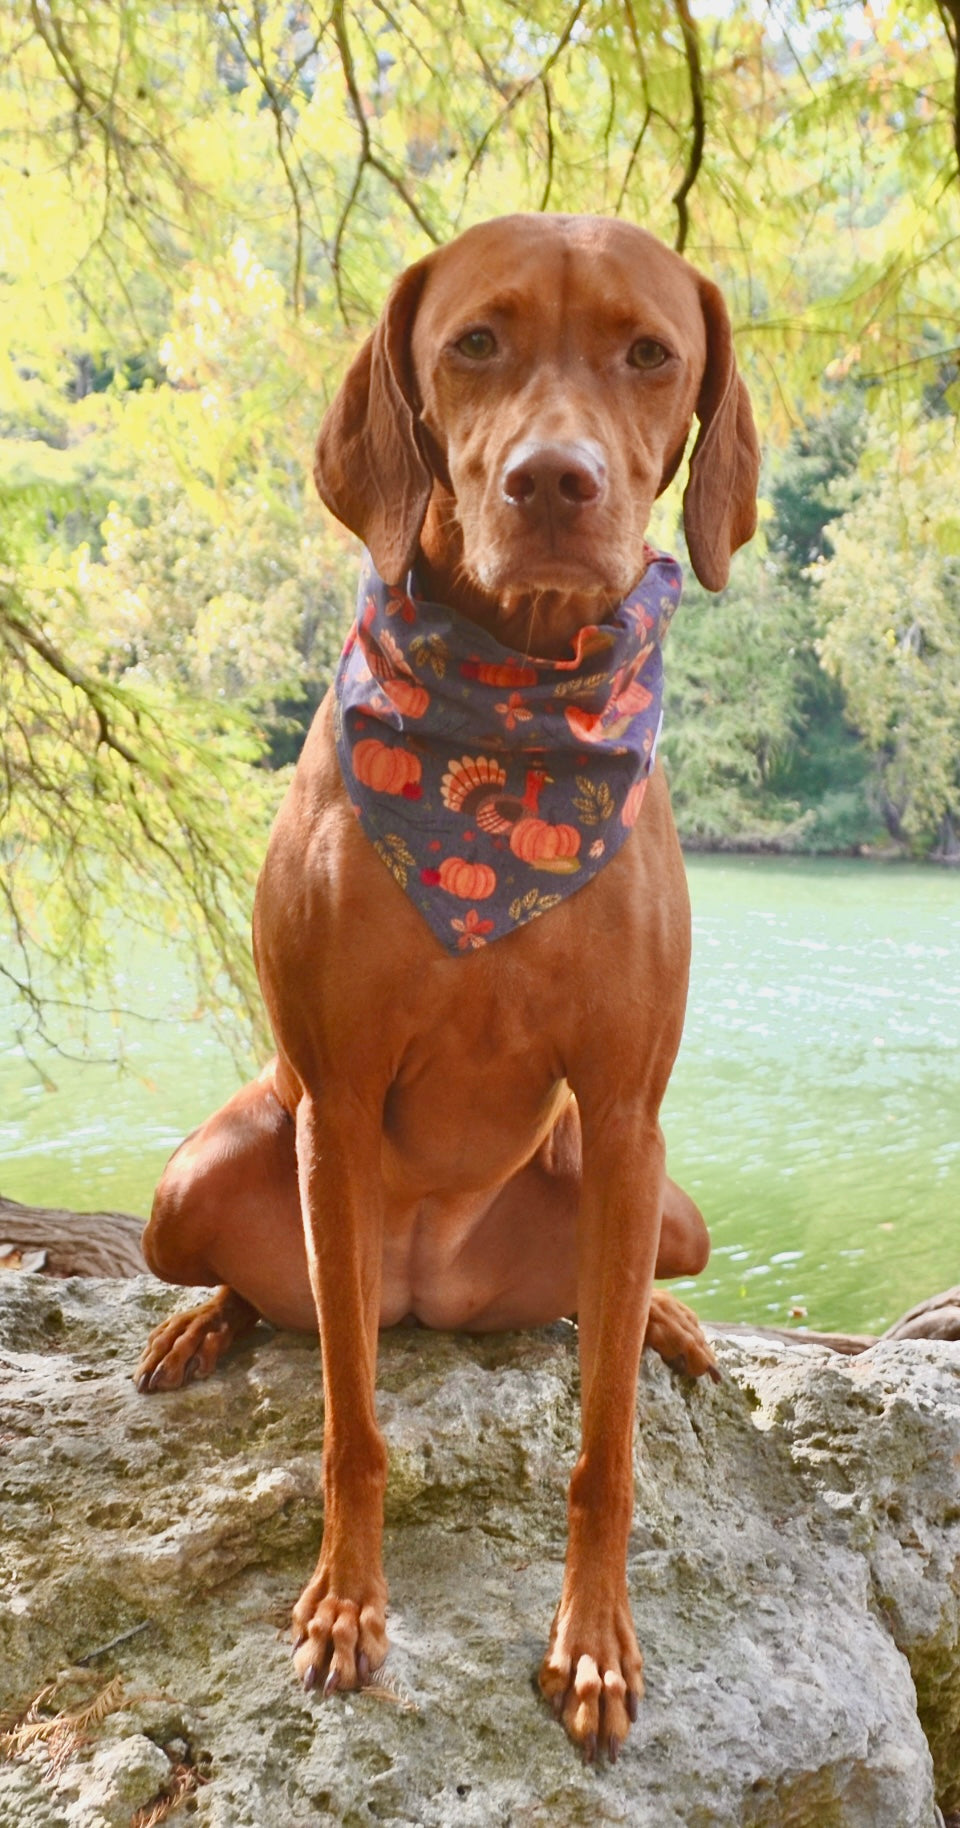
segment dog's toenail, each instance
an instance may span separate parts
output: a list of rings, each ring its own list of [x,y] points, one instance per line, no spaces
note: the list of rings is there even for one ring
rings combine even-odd
[[[357,1673],[359,1682],[361,1686],[365,1686],[369,1682],[370,1670],[369,1660],[365,1653],[359,1652],[357,1659]]]
[[[323,1698],[326,1699],[333,1695],[340,1686],[340,1674],[338,1670],[334,1668],[329,1673],[324,1684],[323,1691]]]
[[[608,1757],[611,1765],[616,1764],[620,1748],[620,1741],[615,1735],[611,1735],[608,1742]]]
[[[582,1753],[584,1764],[590,1764],[595,1761],[597,1749],[597,1738],[595,1733],[588,1734],[583,1742]]]
[[[639,1704],[638,1696],[632,1691],[628,1691],[626,1698],[626,1705],[628,1716],[631,1722],[636,1722],[638,1716]]]
[[[302,1680],[304,1690],[308,1693],[312,1691],[316,1684],[317,1680],[317,1671],[315,1666],[312,1664],[308,1666]]]

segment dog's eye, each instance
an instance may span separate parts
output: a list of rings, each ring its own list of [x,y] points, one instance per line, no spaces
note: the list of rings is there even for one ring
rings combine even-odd
[[[457,341],[455,347],[462,354],[470,359],[479,360],[492,356],[496,352],[497,344],[492,332],[482,327],[468,332]]]
[[[668,360],[669,352],[660,342],[651,338],[640,338],[631,347],[627,356],[628,363],[635,367],[647,370],[660,367]]]

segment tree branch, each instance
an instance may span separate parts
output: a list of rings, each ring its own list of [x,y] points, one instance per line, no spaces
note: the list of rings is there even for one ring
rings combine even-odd
[[[501,110],[482,135],[470,159],[464,178],[464,191],[494,134],[517,105],[538,83],[542,84],[566,47],[586,4],[586,0],[578,0],[574,10],[555,47],[542,66],[534,75],[518,85],[507,98]]]
[[[97,720],[99,743],[115,752],[134,770],[139,766],[139,758],[114,734],[104,706],[104,693],[93,681],[73,667],[47,639],[23,621],[5,605],[0,604],[4,620],[20,639],[35,652],[62,678],[85,696]]]
[[[357,81],[355,65],[346,25],[344,0],[337,0],[331,15],[335,37],[348,95],[360,137],[360,155],[348,197],[341,214],[334,238],[331,260],[339,307],[345,322],[349,322],[342,287],[341,254],[343,241],[349,218],[359,195],[365,170],[368,166],[380,173],[401,199],[417,223],[434,245],[439,245],[442,237],[425,215],[397,173],[392,170],[375,150]]]
[[[953,131],[954,145],[957,163],[957,175],[960,179],[960,0],[937,0],[937,5],[953,55],[954,69],[953,110]]]
[[[675,244],[676,251],[682,254],[686,244],[689,224],[687,199],[696,181],[702,164],[705,140],[705,105],[702,68],[697,30],[687,0],[673,0],[680,23],[689,76],[692,112],[692,138],[684,177],[672,200],[678,212],[678,229]]]
[[[652,111],[649,103],[645,110],[643,119],[631,150],[626,169],[615,206],[615,214],[619,215],[625,199],[636,161],[652,116]]]
[[[541,80],[545,104],[545,124],[547,148],[547,166],[544,187],[538,207],[541,212],[547,210],[552,187],[554,171],[555,147],[552,113],[552,98],[549,82],[543,76]]]

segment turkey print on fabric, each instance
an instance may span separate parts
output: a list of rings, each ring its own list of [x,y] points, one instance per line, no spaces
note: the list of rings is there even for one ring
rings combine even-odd
[[[660,645],[680,597],[681,571],[674,558],[650,551],[644,577],[607,620],[580,630],[567,658],[541,659],[504,647],[484,629],[418,595],[412,574],[404,591],[387,586],[366,557],[360,580],[357,617],[341,656],[336,683],[336,739],[341,771],[355,811],[378,854],[448,951],[463,953],[498,939],[574,892],[616,854],[636,820],[653,762],[661,715],[662,667]]]

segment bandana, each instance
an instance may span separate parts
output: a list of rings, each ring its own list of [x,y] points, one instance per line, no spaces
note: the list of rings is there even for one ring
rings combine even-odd
[[[466,954],[544,914],[591,879],[618,852],[636,821],[653,762],[661,718],[662,668],[660,645],[680,597],[681,567],[669,556],[647,551],[648,567],[636,588],[604,622],[580,629],[565,659],[529,657],[502,645],[490,633],[445,607],[419,598],[412,573],[404,590],[387,586],[366,557],[360,579],[357,619],[344,645],[336,680],[335,732],[341,772],[355,812],[379,856],[448,951]]]

